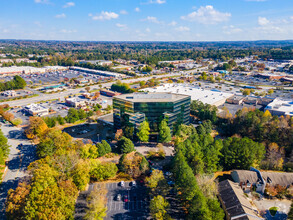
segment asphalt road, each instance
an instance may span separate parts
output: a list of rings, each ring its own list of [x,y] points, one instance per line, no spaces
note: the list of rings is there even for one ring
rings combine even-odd
[[[32,103],[49,100],[56,99],[61,99],[61,101],[64,100],[65,97],[70,95],[80,93],[81,90],[85,90],[83,88],[80,88],[76,89],[70,89],[66,91],[58,93],[50,94],[43,94],[36,97],[29,98],[25,99],[10,101],[0,103],[3,104],[8,104],[11,106],[23,106],[28,105]],[[143,80],[148,80],[152,78],[159,78],[168,77],[176,75],[182,75],[179,73],[172,73],[170,74],[144,77],[136,79],[130,79],[122,80],[122,82],[129,83],[135,82]],[[111,82],[109,83],[100,84],[104,87],[110,87],[114,82]],[[98,89],[100,88],[99,85],[93,85],[95,86],[90,86],[91,89]]]
[[[20,181],[26,176],[26,170],[28,165],[36,159],[35,146],[31,144],[31,143],[25,136],[22,129],[14,127],[9,124],[0,123],[1,125],[1,129],[4,134],[8,139],[8,143],[11,145],[9,158],[8,159],[8,168],[3,179],[3,181],[0,187],[0,219],[5,219],[5,202],[7,195],[9,189],[15,189]],[[21,147],[18,145],[20,144],[24,145]]]

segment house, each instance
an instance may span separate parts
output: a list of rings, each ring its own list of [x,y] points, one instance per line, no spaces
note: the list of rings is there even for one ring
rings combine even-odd
[[[244,194],[244,193],[239,185],[229,180],[226,180],[219,183],[218,186],[219,198],[223,208],[226,214],[226,219],[229,220],[257,220],[264,219],[258,216],[258,211],[252,206],[250,202]]]
[[[235,170],[231,172],[231,176],[234,181],[234,182],[238,183],[241,188],[246,192],[250,192],[252,186],[256,186],[256,192],[263,193],[267,184],[271,186],[277,186],[277,185],[288,188],[293,185],[293,173],[281,172],[277,172],[263,171],[261,172],[253,168],[250,169],[252,170]]]

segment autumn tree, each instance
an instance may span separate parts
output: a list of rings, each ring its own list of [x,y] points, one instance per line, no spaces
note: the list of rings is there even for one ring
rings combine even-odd
[[[163,173],[161,170],[153,170],[153,171],[149,177],[146,177],[146,186],[151,189],[152,194],[155,195],[163,195],[165,196],[168,192],[168,185]]]
[[[124,154],[122,155],[119,160],[119,164],[118,166],[120,171],[121,171],[135,178],[141,175],[141,174],[145,174],[147,172],[149,168],[149,164],[147,160],[146,160],[144,156],[137,152],[130,152],[132,153]]]
[[[27,137],[30,139],[35,139],[33,138],[40,137],[48,128],[48,127],[45,122],[44,122],[42,118],[38,117],[30,117],[29,120],[29,125],[25,132]]]
[[[168,200],[167,202],[161,195],[159,195],[155,197],[150,201],[150,211],[153,218],[153,219],[158,220],[167,220],[172,218],[167,214],[167,210],[166,210],[169,206]]]
[[[99,184],[95,184],[93,191],[90,194],[87,199],[88,201],[88,208],[84,217],[84,219],[89,220],[103,220],[105,216],[106,218],[107,204],[107,190],[103,185]]]
[[[40,139],[40,143],[37,146],[37,154],[39,157],[52,156],[55,154],[61,154],[65,152],[68,147],[69,149],[71,142],[72,144],[72,137],[68,134],[59,130],[52,128],[53,129],[48,129],[42,136]]]
[[[24,210],[27,198],[28,198],[30,191],[31,188],[29,184],[25,182],[21,182],[15,190],[11,189],[8,192],[8,193],[5,206],[6,206],[6,215],[8,220],[20,220],[24,219],[24,214],[25,216]]]

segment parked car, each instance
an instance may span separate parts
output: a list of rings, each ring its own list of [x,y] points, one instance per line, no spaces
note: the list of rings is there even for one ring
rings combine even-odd
[[[121,201],[121,194],[118,194],[116,197],[117,202],[118,201]]]
[[[131,181],[129,185],[135,187],[136,187],[136,181],[132,181],[132,183]]]
[[[121,187],[124,187],[125,186],[125,182],[123,181],[121,181],[120,184]]]
[[[128,202],[129,200],[127,195],[125,195],[123,200],[124,202]]]

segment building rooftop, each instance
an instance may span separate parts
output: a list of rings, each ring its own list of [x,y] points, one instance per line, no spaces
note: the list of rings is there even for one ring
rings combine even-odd
[[[225,100],[233,95],[232,93],[228,93],[219,91],[206,90],[189,84],[164,84],[164,85],[154,88],[150,88],[144,89],[144,91],[153,92],[159,92],[157,93],[165,92],[191,96],[191,99],[200,101],[206,104],[210,104],[213,105],[218,102],[222,100]]]
[[[238,186],[238,184],[233,182],[229,180],[225,180],[225,181],[220,182],[218,186],[219,195],[221,198],[221,200],[225,207],[225,209],[229,217],[229,219],[242,220],[248,220],[263,219],[259,217],[258,217],[256,212],[249,201],[245,196],[242,189]]]
[[[271,185],[275,186],[276,185],[285,186],[289,186],[293,184],[293,173],[279,172],[261,171],[261,175],[264,180]],[[240,182],[245,182],[249,181],[251,184],[255,183],[259,181],[259,177],[258,177],[256,172],[255,171],[245,170],[235,170],[233,171],[238,177]]]
[[[31,104],[27,106],[26,105],[25,109],[33,112],[42,111],[43,110],[47,110],[47,108],[42,105],[38,104]]]
[[[273,102],[269,103],[265,109],[266,110],[270,110],[275,111],[282,112],[285,114],[283,115],[288,115],[293,116],[293,99],[288,99],[276,98]]]
[[[137,102],[172,102],[180,100],[183,98],[190,97],[189,95],[185,95],[168,93],[132,93],[130,94],[125,94],[117,96],[115,97],[121,99],[122,99],[126,101]]]

